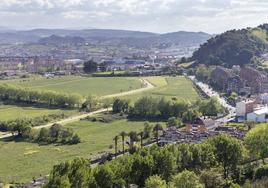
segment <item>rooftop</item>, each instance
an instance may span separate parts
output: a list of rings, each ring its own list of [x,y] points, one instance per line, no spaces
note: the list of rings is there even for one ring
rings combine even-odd
[[[254,113],[258,115],[260,115],[268,113],[268,107],[267,107],[260,109],[253,112]]]

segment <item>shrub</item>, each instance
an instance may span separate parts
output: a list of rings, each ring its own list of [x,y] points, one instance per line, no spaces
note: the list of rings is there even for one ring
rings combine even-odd
[[[254,179],[262,179],[260,178],[268,176],[268,165],[264,165],[256,169],[255,173],[254,174]]]

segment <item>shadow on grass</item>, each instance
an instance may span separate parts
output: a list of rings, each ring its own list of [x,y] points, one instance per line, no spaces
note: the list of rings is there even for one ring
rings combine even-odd
[[[167,122],[167,120],[168,119],[164,118],[158,116],[156,117],[148,117],[144,118],[138,117],[127,117],[128,122],[129,121],[144,122],[149,121],[147,122],[154,123],[163,122]]]
[[[1,138],[0,141],[7,142],[30,142],[26,139],[21,137],[15,136],[9,136],[11,137]]]
[[[56,146],[60,146],[73,145],[77,145],[75,144],[68,143],[52,142],[39,142],[35,140],[32,140],[16,136],[13,136],[9,137],[0,139],[0,141],[7,142],[7,143],[9,142],[24,143],[29,143],[36,144],[40,146],[47,146],[51,145]]]

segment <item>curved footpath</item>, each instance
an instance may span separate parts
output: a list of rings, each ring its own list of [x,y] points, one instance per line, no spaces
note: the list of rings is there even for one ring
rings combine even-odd
[[[120,93],[113,94],[100,97],[102,99],[112,98],[124,96],[131,95],[142,92],[155,88],[153,87],[156,87],[147,80],[145,79],[140,79],[141,82],[145,87],[138,89],[133,90]]]
[[[81,114],[73,116],[54,122],[39,126],[33,127],[33,129],[39,129],[49,127],[56,123],[64,125],[70,123],[78,121],[81,119],[85,118],[88,116],[90,116],[107,111],[111,111],[113,109],[111,108],[104,108],[106,109],[101,109],[91,112],[83,114]],[[102,99],[113,98],[123,96],[130,95],[142,92],[155,88],[155,86],[145,79],[140,79],[140,80],[144,85],[145,87],[142,88],[129,91],[115,94],[107,95],[100,98]],[[4,132],[1,132],[0,133],[0,139],[11,137],[13,135],[10,133],[5,134]],[[1,134],[2,133],[2,136]]]

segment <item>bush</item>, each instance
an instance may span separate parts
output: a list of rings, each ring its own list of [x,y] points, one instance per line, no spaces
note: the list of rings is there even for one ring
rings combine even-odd
[[[254,179],[262,179],[264,177],[268,176],[268,165],[264,165],[260,167],[256,169],[256,170],[254,174]]]
[[[65,144],[77,144],[81,142],[81,141],[80,137],[76,134],[74,134],[72,129],[68,128],[66,128],[58,124],[54,124],[54,125],[49,128],[50,129],[44,128],[42,128],[39,132],[37,137],[36,135],[36,138],[33,136],[31,137],[36,139],[31,139],[34,141],[44,144],[58,143]]]
[[[51,121],[54,121],[59,119],[63,119],[68,116],[67,115],[63,113],[58,113],[60,114],[53,114],[45,115],[40,117],[30,118],[19,119],[8,121],[6,121],[0,122],[0,131],[9,131],[12,124],[22,124],[22,123],[27,125],[31,127],[39,126],[43,124],[45,124]]]

